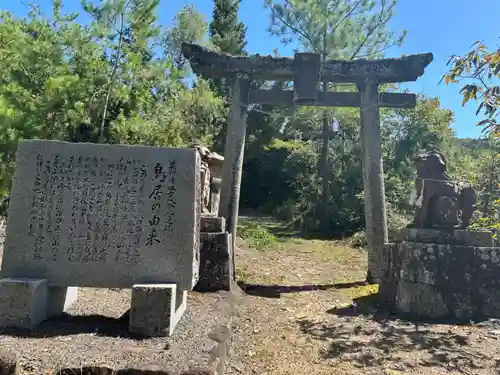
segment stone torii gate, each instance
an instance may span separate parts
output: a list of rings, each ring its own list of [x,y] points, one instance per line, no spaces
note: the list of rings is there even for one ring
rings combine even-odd
[[[227,219],[228,229],[235,239],[237,223],[246,132],[246,121],[249,104],[266,104],[280,106],[302,105],[315,106],[360,107],[362,155],[366,232],[368,247],[368,281],[379,282],[383,268],[383,247],[388,241],[380,130],[379,107],[408,108],[414,107],[416,103],[416,94],[390,93],[379,93],[378,84],[414,81],[424,73],[424,69],[433,59],[433,55],[429,53],[388,59],[343,61],[339,60],[321,61],[321,55],[314,53],[296,53],[294,58],[277,58],[269,56],[236,56],[212,51],[195,44],[182,44],[183,56],[188,59],[194,72],[208,76],[228,78],[232,81],[231,102],[225,146],[219,214]],[[253,89],[250,85],[251,80],[294,81],[293,90],[271,90]],[[325,88],[319,92],[319,81],[356,84],[359,92],[328,92]]]

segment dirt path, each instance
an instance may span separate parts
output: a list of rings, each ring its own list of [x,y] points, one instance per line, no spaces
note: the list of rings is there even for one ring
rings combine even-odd
[[[370,294],[376,290],[373,286],[356,286],[344,289],[326,288],[331,283],[345,283],[363,280],[365,275],[366,258],[363,252],[324,242],[296,240],[279,250],[257,251],[241,247],[236,254],[240,275],[249,283],[277,284],[295,286],[310,284],[323,285],[326,290],[315,290],[309,285],[304,292],[281,293],[278,299],[276,293],[272,293],[273,288],[249,288],[251,293],[265,294],[271,297],[245,296],[246,302],[237,308],[240,324],[238,338],[245,338],[235,343],[233,358],[242,364],[231,373],[280,375],[305,374],[492,374],[500,374],[500,323],[493,321],[469,326],[423,325],[418,326],[402,321],[382,319],[375,320],[373,316],[356,314],[356,307],[351,305],[352,298]],[[284,291],[293,291],[293,288],[279,288]]]

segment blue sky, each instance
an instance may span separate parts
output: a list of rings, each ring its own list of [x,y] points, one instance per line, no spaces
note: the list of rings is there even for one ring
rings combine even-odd
[[[394,48],[388,51],[388,55],[394,57],[404,54],[432,52],[435,60],[427,67],[426,72],[417,82],[406,84],[401,88],[408,88],[411,92],[420,93],[440,98],[442,107],[451,109],[455,114],[455,121],[453,126],[459,137],[478,137],[481,130],[474,125],[480,120],[475,114],[475,103],[466,104],[465,108],[461,106],[461,98],[458,93],[459,87],[454,85],[450,86],[438,85],[439,81],[446,70],[446,63],[450,55],[466,53],[471,44],[477,40],[482,40],[489,46],[496,46],[500,41],[500,24],[497,19],[500,12],[500,0],[480,0],[475,3],[470,0],[399,0],[395,15],[389,27],[395,31],[408,30],[408,36],[404,45],[400,48]],[[277,38],[269,36],[267,30],[269,23],[269,15],[263,4],[265,0],[243,0],[240,10],[240,18],[248,27],[248,53],[271,54],[274,48],[278,48],[281,55],[292,55],[293,46],[283,47]],[[212,0],[161,0],[159,22],[170,26],[175,15],[185,4],[194,4],[209,22],[212,12]],[[2,0],[0,7],[20,16],[27,15],[27,5],[30,0]],[[62,0],[66,11],[80,10],[79,0]],[[49,10],[50,0],[38,0],[37,2],[44,10]]]

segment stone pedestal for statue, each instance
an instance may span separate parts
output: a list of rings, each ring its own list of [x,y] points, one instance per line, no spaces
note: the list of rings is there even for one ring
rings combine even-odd
[[[448,230],[414,228],[403,230],[394,242],[385,245],[386,255],[385,274],[380,287],[380,296],[392,313],[407,315],[412,318],[425,319],[453,318],[466,320],[478,317],[500,317],[500,247],[493,247],[492,233],[452,229]]]
[[[477,317],[500,317],[500,248],[493,247],[492,232],[466,231],[476,207],[476,194],[471,184],[453,182],[447,173],[446,159],[442,153],[434,151],[429,153],[418,155],[415,159],[417,170],[413,195],[410,201],[416,205],[415,217],[409,228],[396,235],[394,242],[385,245],[384,258],[384,273],[380,288],[380,295],[382,300],[392,312],[406,314],[418,319],[456,318],[465,320]]]

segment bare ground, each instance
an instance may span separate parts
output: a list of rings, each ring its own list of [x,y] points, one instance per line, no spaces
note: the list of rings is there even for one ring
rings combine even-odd
[[[294,375],[299,374],[385,374],[500,374],[500,322],[492,321],[472,324],[466,326],[415,324],[368,313],[363,308],[352,305],[352,299],[376,293],[376,286],[366,286],[358,282],[365,279],[366,254],[339,243],[287,238],[270,249],[262,250],[249,249],[241,240],[236,253],[237,274],[248,294],[222,293],[206,295],[191,293],[188,310],[173,338],[140,340],[127,336],[126,323],[117,318],[126,310],[129,302],[129,292],[100,289],[82,289],[78,303],[72,310],[70,316],[45,323],[33,334],[27,336],[7,334],[0,335],[0,348],[7,347],[17,352],[26,371],[57,366],[68,361],[101,362],[128,364],[152,363],[167,366],[173,361],[185,363],[205,354],[210,348],[203,339],[209,330],[221,321],[220,316],[231,315],[234,332],[228,374]]]

